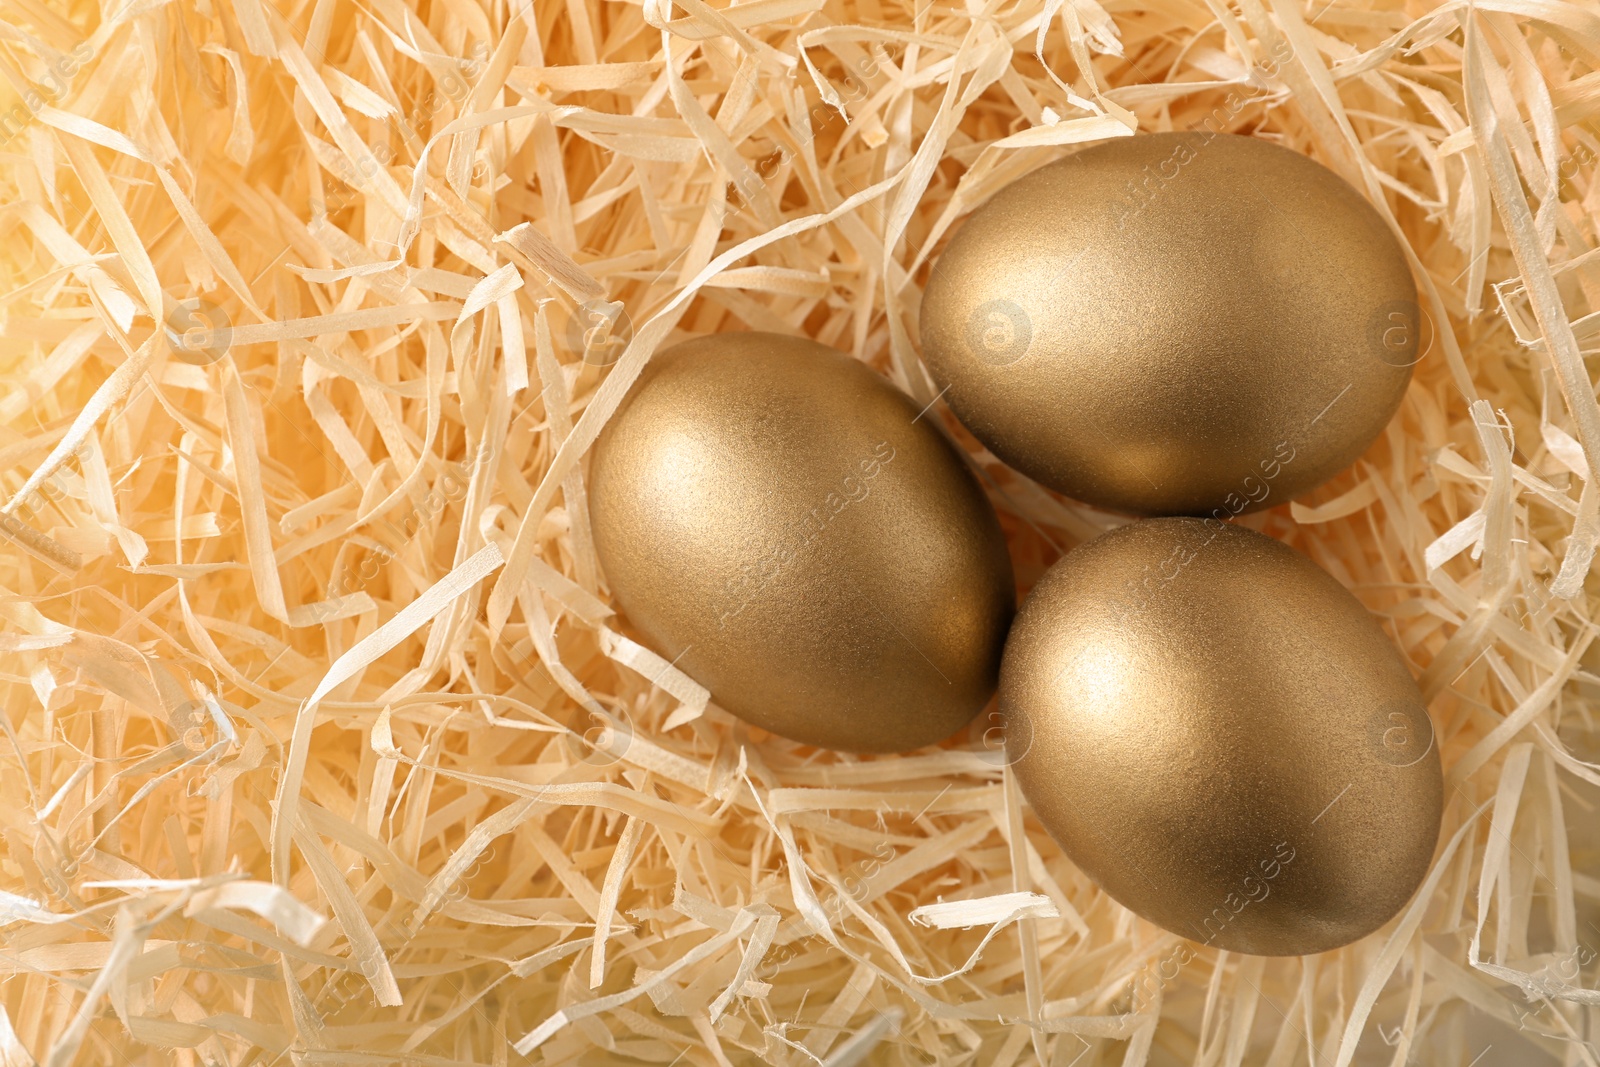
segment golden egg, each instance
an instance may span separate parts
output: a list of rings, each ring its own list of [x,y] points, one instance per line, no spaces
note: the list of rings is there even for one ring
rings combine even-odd
[[[708,688],[719,705],[751,723],[799,742],[858,752],[900,751],[939,741],[969,721],[992,694],[1015,596],[1009,557],[993,508],[956,451],[910,399],[867,366],[833,349],[804,339],[765,333],[728,333],[690,341],[655,356],[596,442],[591,468],[590,507],[597,551],[615,599],[648,645]]]
[[[1173,518],[1137,521],[1071,552],[1047,572],[1024,603],[1007,644],[999,689],[1007,755],[1035,814],[1076,864],[1122,905],[1175,933],[1231,951],[1267,955],[1308,954],[1335,948],[1374,931],[1405,904],[1427,872],[1439,830],[1443,788],[1439,754],[1425,703],[1402,658],[1366,609],[1328,573],[1275,539],[1211,519]]]
[[[999,458],[1050,488],[1100,507],[1136,515],[1231,515],[1279,504],[1328,480],[1362,453],[1396,411],[1416,362],[1421,315],[1405,254],[1377,212],[1335,173],[1287,148],[1244,136],[1183,132],[1122,137],[1078,152],[1009,185],[969,218],[935,264],[927,284],[920,319],[924,358],[956,415]]]

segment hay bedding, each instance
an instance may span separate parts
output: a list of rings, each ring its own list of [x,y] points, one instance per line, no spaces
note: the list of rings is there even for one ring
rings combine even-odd
[[[761,0],[735,5],[585,0],[11,1],[1,9],[3,229],[3,717],[0,1063],[1236,1063],[1465,1062],[1475,1054],[1468,1008],[1573,1064],[1597,1064],[1596,585],[1587,579],[1600,529],[1600,414],[1584,359],[1599,333],[1600,11],[1566,0],[1456,2]],[[1310,498],[1247,520],[1312,555],[1384,617],[1431,697],[1451,795],[1435,871],[1413,904],[1376,936],[1321,958],[1262,961],[1189,945],[1133,918],[1085,881],[1020,805],[988,720],[936,750],[877,760],[806,751],[736,723],[612,614],[585,517],[583,454],[651,353],[676,339],[730,328],[800,331],[869,360],[939,414],[988,477],[1026,587],[1061,551],[1114,523],[1006,472],[951,421],[917,362],[916,306],[930,259],[963,215],[1015,177],[1093,139],[1205,124],[1289,143],[1334,167],[1380,203],[1414,254],[1431,336],[1401,413],[1358,466]]]

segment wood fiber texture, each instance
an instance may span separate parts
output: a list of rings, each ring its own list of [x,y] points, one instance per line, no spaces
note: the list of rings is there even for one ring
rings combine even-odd
[[[0,15],[0,727],[0,1064],[91,1064],[1051,1064],[1464,1063],[1479,1053],[1469,1015],[1488,1016],[1570,1064],[1596,1064],[1600,895],[1595,546],[1600,534],[1600,410],[1584,358],[1600,338],[1599,12],[1577,0],[751,0],[8,0]],[[1084,143],[1175,128],[1267,137],[1327,164],[1371,200],[1407,247],[1421,296],[1422,357],[1396,418],[1355,466],[1311,495],[1240,519],[1310,555],[1379,615],[1429,697],[1447,778],[1441,850],[1416,900],[1377,934],[1326,956],[1265,961],[1182,942],[1122,910],[1073,867],[1021,804],[988,713],[944,745],[886,759],[810,751],[740,725],[688,677],[632,640],[597,569],[585,497],[585,452],[655,350],[689,337],[742,328],[804,334],[863,359],[896,382],[971,455],[999,509],[1023,592],[1065,550],[1120,522],[1009,473],[956,424],[918,360],[917,305],[932,260],[964,217],[1007,183]],[[1142,179],[1128,196],[1166,195],[1182,173]]]

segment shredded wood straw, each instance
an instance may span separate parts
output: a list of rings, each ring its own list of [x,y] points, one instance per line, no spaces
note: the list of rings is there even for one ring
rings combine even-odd
[[[1467,1062],[1469,1030],[1486,1016],[1569,1064],[1600,1064],[1597,584],[1588,580],[1600,531],[1600,412],[1585,359],[1600,339],[1600,11],[1574,0],[754,0],[720,8],[702,0],[12,0],[0,7],[3,369],[0,419],[3,928],[0,1064],[136,1063],[1229,1064]],[[804,750],[733,721],[690,679],[627,637],[596,564],[584,495],[584,454],[653,351],[689,336],[739,328],[799,332],[855,353],[935,410],[989,478],[1025,587],[1065,549],[1116,523],[1007,472],[953,423],[918,361],[917,300],[931,260],[963,216],[1015,177],[1096,139],[1202,125],[1281,141],[1328,164],[1372,198],[1410,248],[1427,315],[1425,353],[1399,416],[1358,465],[1310,498],[1246,520],[1315,558],[1379,613],[1420,677],[1436,720],[1449,797],[1436,866],[1412,904],[1375,936],[1320,958],[1265,960],[1188,944],[1131,916],[1079,874],[1027,812],[982,719],[940,748],[875,760]]]

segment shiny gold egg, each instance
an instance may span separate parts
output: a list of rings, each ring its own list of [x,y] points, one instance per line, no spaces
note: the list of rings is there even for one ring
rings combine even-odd
[[[924,358],[956,415],[998,457],[1041,483],[1087,503],[1134,515],[1232,515],[1281,503],[1326,481],[1357,458],[1395,413],[1417,359],[1421,315],[1404,252],[1376,211],[1336,174],[1292,150],[1245,136],[1182,132],[1119,137],[1048,165],[1005,188],[968,219],[935,264],[926,287],[920,322]]]
[[[992,695],[1015,596],[1009,557],[993,508],[953,447],[907,397],[863,363],[806,339],[763,333],[729,333],[693,340],[656,355],[597,440],[591,466],[590,507],[597,552],[615,598],[648,645],[708,688],[719,705],[751,723],[800,742],[858,752],[902,751],[938,741],[966,724]]]
[[[1330,575],[1284,544],[1241,527],[1208,519],[1168,518],[1125,525],[1071,552],[1047,572],[1024,603],[1007,644],[1000,683],[1006,754],[1036,815],[1075,863],[1122,905],[1175,933],[1232,951],[1266,955],[1308,954],[1339,947],[1377,929],[1405,904],[1428,870],[1440,826],[1443,786],[1438,749],[1424,701],[1402,658],[1366,609]]]

